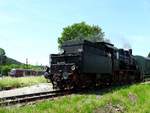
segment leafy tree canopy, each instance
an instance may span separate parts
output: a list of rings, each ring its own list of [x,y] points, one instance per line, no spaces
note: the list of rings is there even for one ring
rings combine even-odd
[[[5,54],[5,50],[1,48],[0,49],[0,56],[4,56]]]
[[[99,41],[103,40],[104,34],[105,33],[101,31],[103,30],[97,25],[89,25],[84,22],[80,22],[82,23],[76,23],[70,26],[68,26],[64,28],[63,29],[63,33],[62,31],[61,37],[58,38],[58,40],[59,48],[63,43],[64,41],[78,39],[84,39],[92,41]]]
[[[1,48],[0,49],[0,65],[3,64],[7,63],[6,62],[5,50]]]
[[[150,57],[150,53],[149,52],[148,57]]]

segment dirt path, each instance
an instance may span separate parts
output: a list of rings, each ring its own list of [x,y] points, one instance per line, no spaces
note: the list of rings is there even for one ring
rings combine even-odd
[[[52,88],[52,84],[48,83],[41,83],[39,84],[27,87],[20,88],[8,90],[6,91],[0,91],[0,98],[12,96],[21,95],[35,93],[43,92],[52,91],[53,89]]]

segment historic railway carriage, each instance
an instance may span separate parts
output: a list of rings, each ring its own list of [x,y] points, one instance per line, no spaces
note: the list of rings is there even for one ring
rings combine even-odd
[[[145,57],[141,56],[134,56],[134,58],[135,58],[139,68],[142,76],[144,80],[145,79],[150,78],[150,58]]]
[[[45,73],[42,71],[37,71],[30,69],[11,69],[9,73],[10,76],[13,77],[18,77],[31,76],[35,76],[42,75]]]
[[[67,41],[62,45],[61,50],[62,50],[60,54],[51,54],[50,56],[51,62],[50,71],[48,71],[49,75],[45,78],[49,78],[52,82],[54,86],[54,87],[62,89],[66,88],[83,87],[99,85],[108,85],[116,83],[123,84],[123,83],[134,82],[139,81],[141,77],[140,78],[139,70],[136,65],[136,63],[132,55],[132,50],[127,50],[119,49],[115,48],[113,44],[111,44],[104,42],[92,42],[84,40],[81,40],[77,41]]]

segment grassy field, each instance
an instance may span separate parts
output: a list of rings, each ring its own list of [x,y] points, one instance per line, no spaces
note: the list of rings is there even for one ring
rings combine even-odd
[[[21,107],[5,108],[0,108],[0,112],[3,113],[150,113],[150,84],[137,84],[139,85],[125,86],[127,87],[117,88],[112,89],[114,90],[109,90],[105,92],[97,91],[91,92],[84,94],[76,94],[68,96],[58,98],[54,100],[48,100],[34,104]]]
[[[47,80],[42,76],[38,76],[36,77],[25,77],[15,78],[9,77],[5,77],[1,79],[0,80],[0,90],[10,89],[13,88],[17,88],[27,86],[34,85],[34,84],[47,82]]]

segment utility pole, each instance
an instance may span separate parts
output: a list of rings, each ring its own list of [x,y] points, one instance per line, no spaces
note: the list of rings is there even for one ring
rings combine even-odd
[[[3,59],[5,56],[5,52],[1,47],[0,50],[0,64],[1,68],[0,72],[0,76],[2,76],[3,72],[2,74],[2,69]]]
[[[26,58],[26,66],[28,69],[28,58]]]
[[[0,59],[1,71],[0,76],[2,76],[2,56],[0,52]]]

